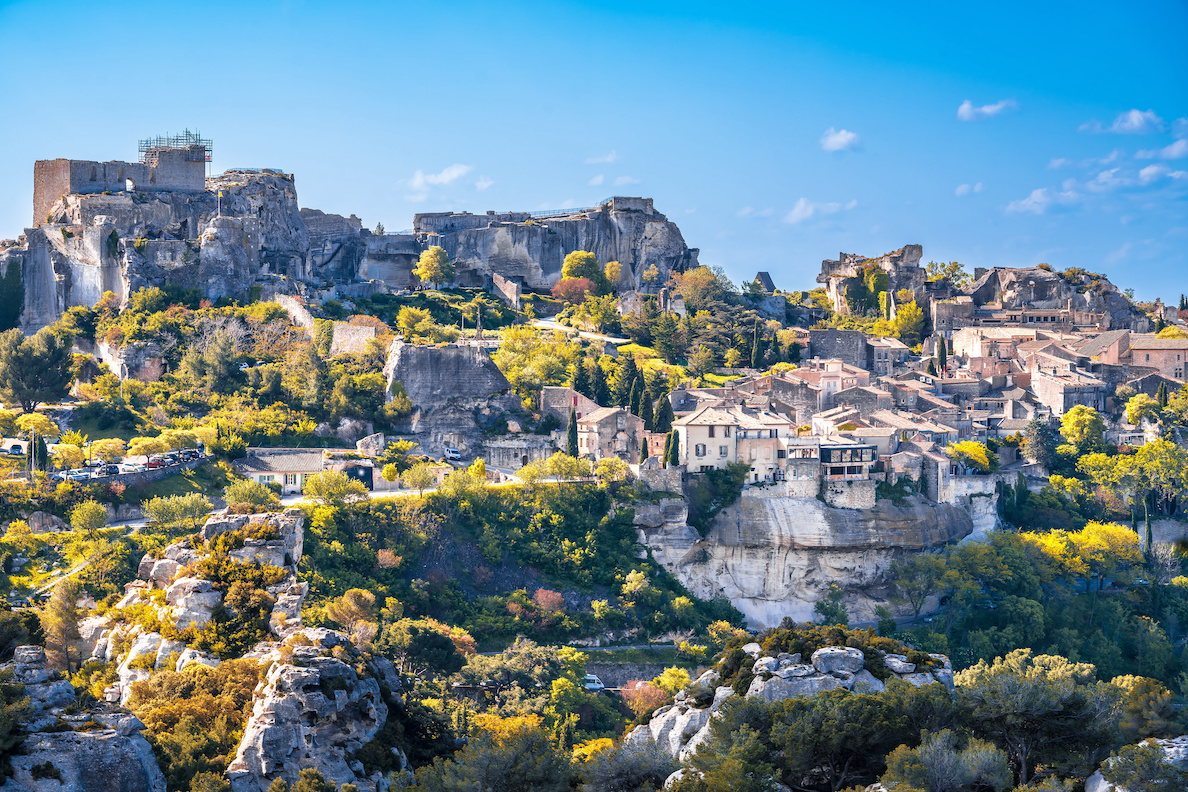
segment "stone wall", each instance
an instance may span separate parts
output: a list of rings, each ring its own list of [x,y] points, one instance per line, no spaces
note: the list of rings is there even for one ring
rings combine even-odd
[[[495,294],[504,300],[511,307],[517,311],[521,309],[521,296],[522,292],[520,283],[503,277],[498,272],[492,272],[492,288]]]
[[[814,329],[809,331],[810,339],[809,343],[810,357],[818,357],[822,359],[836,358],[852,366],[863,369],[869,369],[869,346],[863,333],[859,331],[854,331],[831,329]]]
[[[440,347],[418,345],[397,341],[392,344],[384,369],[390,399],[392,386],[399,382],[415,407],[432,408],[450,400],[484,399],[510,391],[511,385],[491,360],[486,350],[479,347],[450,345]]]
[[[333,338],[330,352],[331,356],[350,353],[360,353],[365,351],[368,341],[377,337],[377,329],[372,326],[355,325],[345,322],[333,322]]]
[[[824,498],[827,503],[836,508],[864,510],[874,508],[876,504],[876,491],[877,483],[874,479],[849,481],[827,481],[824,485]]]
[[[274,297],[274,301],[287,311],[295,324],[303,327],[312,329],[314,326],[314,318],[299,298],[288,295],[278,294]]]
[[[194,469],[208,461],[212,457],[200,457],[179,464],[137,472],[124,473],[105,477],[96,481],[108,484],[122,484],[129,487],[143,486]]]
[[[550,438],[542,435],[524,435],[490,439],[483,444],[483,457],[488,467],[517,470],[530,462],[549,458],[556,450]]]

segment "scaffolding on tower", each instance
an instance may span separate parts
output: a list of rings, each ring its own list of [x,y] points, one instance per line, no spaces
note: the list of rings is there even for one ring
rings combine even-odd
[[[201,137],[201,133],[196,130],[192,132],[187,129],[180,134],[159,136],[138,140],[138,147],[140,163],[156,166],[158,158],[160,152],[168,150],[186,150],[186,161],[204,162],[210,163],[212,153],[212,141]]]

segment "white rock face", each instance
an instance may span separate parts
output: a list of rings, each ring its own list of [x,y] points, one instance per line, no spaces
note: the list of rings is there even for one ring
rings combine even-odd
[[[32,708],[30,728],[39,727],[43,721],[51,722],[62,709],[74,703],[74,688],[67,679],[54,679],[56,672],[48,666],[44,648],[39,646],[21,646],[14,649],[14,682],[25,684],[25,693],[30,699]]]
[[[25,792],[97,792],[101,790],[118,790],[122,792],[166,792],[166,782],[149,744],[138,730],[131,729],[131,724],[123,724],[128,733],[113,729],[84,732],[34,733],[21,745],[21,755],[13,756],[11,761],[14,775],[4,787]],[[32,767],[50,762],[61,776],[61,781],[51,778],[33,779]]]
[[[173,613],[177,627],[181,629],[191,626],[203,626],[212,618],[214,609],[222,603],[222,593],[215,589],[211,581],[188,577],[178,579],[166,589],[166,602],[174,608]]]
[[[265,792],[275,778],[284,778],[291,787],[302,768],[315,767],[335,786],[352,782],[362,790],[375,790],[375,781],[360,777],[344,758],[371,740],[387,719],[387,708],[381,698],[379,684],[373,677],[360,678],[351,665],[323,654],[328,645],[350,645],[345,635],[326,630],[309,630],[304,633],[314,642],[313,646],[294,646],[294,656],[303,666],[277,662],[271,666],[264,684],[255,693],[253,710],[235,758],[226,773],[235,792]]]
[[[1163,750],[1165,760],[1182,771],[1188,771],[1188,735],[1183,735],[1179,737],[1167,739],[1156,739],[1152,741]],[[1085,792],[1130,792],[1124,787],[1111,785],[1105,778],[1100,769],[1086,779]]]
[[[204,665],[211,668],[217,668],[221,662],[218,658],[203,652],[188,648],[186,648],[179,655],[175,668],[176,671],[180,672],[187,666],[191,664],[197,664]]]
[[[969,535],[974,529],[973,517],[965,508],[946,504],[897,507],[885,499],[869,510],[834,509],[813,498],[772,497],[754,488],[745,490],[737,502],[720,512],[704,540],[683,521],[638,526],[642,541],[662,565],[696,595],[708,599],[722,595],[745,614],[752,628],[776,627],[785,616],[801,621],[812,620],[814,603],[823,598],[832,582],[847,590],[846,603],[852,618],[874,619],[874,607],[885,603],[884,581],[890,563],[914,551],[936,547]]]
[[[814,652],[811,658],[812,665],[821,673],[828,674],[842,672],[854,674],[861,670],[864,665],[864,656],[861,650],[848,647],[824,647]]]
[[[885,689],[885,683],[863,667],[865,659],[861,650],[848,647],[823,647],[812,654],[812,665],[800,663],[800,654],[781,654],[775,657],[760,656],[751,669],[755,674],[746,693],[746,698],[758,698],[773,702],[840,689],[869,694],[878,693]],[[625,744],[634,746],[650,740],[674,758],[684,761],[709,737],[711,721],[716,718],[723,703],[737,694],[730,686],[718,686],[710,706],[703,708],[689,707],[687,698],[678,693],[678,703],[656,710],[648,724],[637,727],[625,737]],[[951,664],[944,655],[933,655],[940,667],[934,671],[895,675],[915,685],[941,682],[953,690]],[[718,675],[711,670],[699,677],[697,684],[707,685],[713,672],[712,682],[718,682]],[[761,653],[760,645],[752,643],[742,648]]]

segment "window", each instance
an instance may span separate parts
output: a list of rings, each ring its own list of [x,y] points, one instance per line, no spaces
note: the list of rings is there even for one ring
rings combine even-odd
[[[725,426],[724,428],[723,426],[723,436],[726,437],[730,437],[730,428],[729,426]]]
[[[1146,361],[1147,362],[1151,361],[1150,360],[1150,355],[1149,353],[1145,355]]]
[[[697,444],[695,447],[695,452],[696,456],[700,457],[704,457],[706,454],[706,446],[703,444]]]
[[[786,451],[783,449],[778,449],[777,452],[777,458],[782,459],[786,458]]]
[[[715,428],[717,428],[713,426],[709,426],[708,429],[708,437],[712,438],[715,437]]]
[[[728,457],[728,446],[723,445],[719,447],[719,457]]]
[[[294,486],[298,483],[297,480],[297,474],[285,474],[285,484],[290,486]]]

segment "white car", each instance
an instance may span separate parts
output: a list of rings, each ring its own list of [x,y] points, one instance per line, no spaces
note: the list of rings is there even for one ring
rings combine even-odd
[[[597,675],[591,674],[586,674],[582,679],[582,684],[585,689],[596,692],[605,689],[605,686]]]
[[[446,447],[444,450],[444,459],[451,461],[460,461],[462,458],[460,451],[458,449],[451,447]]]
[[[143,472],[147,470],[145,465],[134,463],[123,463],[119,465],[120,472],[124,473]]]

